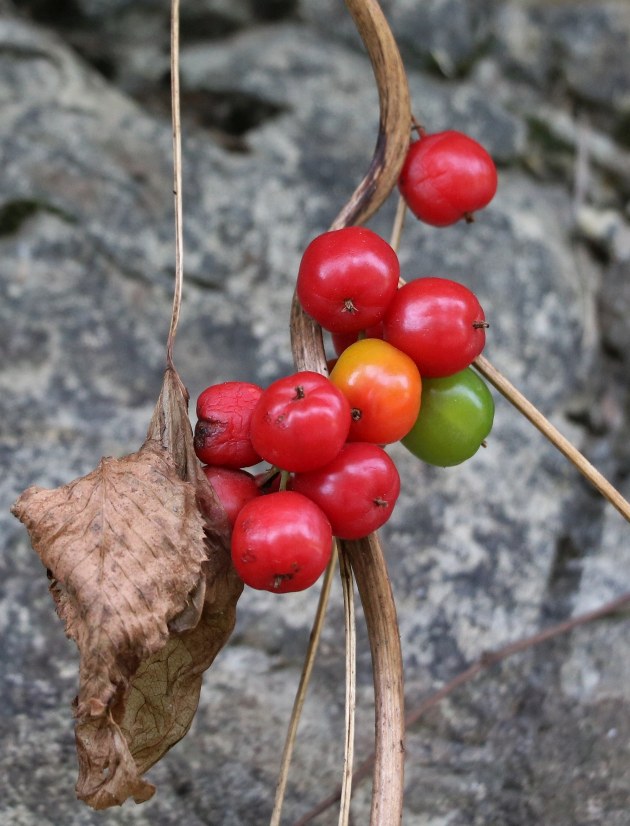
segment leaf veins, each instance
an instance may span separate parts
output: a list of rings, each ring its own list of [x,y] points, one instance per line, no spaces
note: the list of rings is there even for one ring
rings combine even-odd
[[[230,564],[227,521],[195,457],[187,411],[188,395],[173,367],[168,369],[144,445],[135,453],[119,459],[103,458],[92,473],[51,491],[33,486],[22,494],[11,510],[28,529],[33,547],[50,573],[51,590],[68,636],[76,642],[80,654],[79,689],[75,704],[77,749],[79,760],[78,796],[97,810],[122,803],[130,796],[139,802],[149,799],[155,790],[141,775],[187,732],[197,707],[201,677],[231,633],[242,585]]]

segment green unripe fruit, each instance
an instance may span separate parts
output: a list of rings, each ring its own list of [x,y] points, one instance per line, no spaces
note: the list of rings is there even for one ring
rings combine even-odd
[[[445,467],[459,464],[475,454],[491,430],[494,416],[494,401],[486,384],[470,367],[460,372],[444,378],[423,379],[421,409],[418,417],[410,432],[402,439],[402,444],[416,456],[429,464]]]

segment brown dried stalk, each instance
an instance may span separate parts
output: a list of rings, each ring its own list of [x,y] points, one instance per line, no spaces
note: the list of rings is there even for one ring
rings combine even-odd
[[[473,363],[474,367],[524,416],[561,452],[621,514],[626,520],[630,521],[630,504],[621,494],[584,456],[567,438],[563,436],[539,410],[502,374],[483,356],[478,356]]]
[[[403,776],[404,701],[401,652],[396,611],[389,578],[377,536],[373,535],[363,540],[342,543],[341,552],[347,554],[353,569],[362,602],[371,648],[375,688],[376,752],[370,826],[394,826],[402,820]],[[346,0],[347,7],[354,20],[372,63],[379,94],[380,108],[379,132],[372,162],[365,177],[330,228],[339,228],[364,221],[380,207],[395,185],[408,147],[411,116],[406,75],[395,40],[378,4],[373,0]],[[291,316],[291,334],[293,355],[297,369],[327,373],[321,328],[303,312],[295,296]]]
[[[340,556],[340,570],[343,589],[345,622],[346,678],[345,714],[346,721],[343,770],[340,799],[339,826],[348,826],[350,819],[350,810],[354,762],[354,742],[356,707],[356,629],[353,576],[350,561],[344,552]]]
[[[173,188],[175,219],[175,284],[171,319],[167,342],[167,348],[166,358],[168,367],[173,367],[173,347],[179,319],[182,299],[183,283],[183,215],[182,180],[181,114],[179,68],[179,0],[172,0],[171,7],[171,33],[170,56],[173,157]]]
[[[316,613],[311,632],[307,649],[287,731],[276,789],[274,805],[269,826],[280,826],[280,821],[288,777],[290,764],[297,735],[298,727],[323,628],[335,571],[337,566],[337,554],[335,549],[324,576]]]

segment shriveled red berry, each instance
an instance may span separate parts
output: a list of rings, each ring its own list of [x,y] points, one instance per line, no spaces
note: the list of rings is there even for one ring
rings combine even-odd
[[[377,323],[383,316],[389,302],[397,289],[400,272],[398,257],[390,245],[376,233],[364,227],[348,227],[327,232],[315,238],[306,248],[300,264],[297,281],[297,294],[303,309],[325,329],[334,332],[357,332]]]
[[[319,507],[303,495],[292,491],[279,491],[252,500],[245,505],[237,517],[232,535],[231,550],[234,567],[244,582],[252,588],[279,593],[303,590],[313,584],[323,572],[330,560],[332,549],[332,531],[329,521]]]
[[[196,409],[198,420],[195,427],[194,438],[194,446],[197,457],[205,464],[236,468],[248,467],[259,462],[261,458],[252,445],[250,437],[250,425],[252,413],[263,391],[259,386],[248,382],[233,381],[210,386],[203,391],[198,398]]]
[[[291,482],[291,489],[305,495],[321,508],[330,521],[334,535],[343,539],[358,539],[378,529],[389,519],[400,492],[400,478],[394,462],[379,445],[352,441],[346,444],[332,462],[320,469],[306,473],[295,474]]]
[[[491,156],[477,141],[458,131],[450,130],[430,135],[424,135],[411,144],[399,178],[399,189],[411,211],[421,220],[428,224],[441,227],[450,225],[462,219],[471,220],[472,214],[486,206],[494,197],[497,187],[497,171]]]

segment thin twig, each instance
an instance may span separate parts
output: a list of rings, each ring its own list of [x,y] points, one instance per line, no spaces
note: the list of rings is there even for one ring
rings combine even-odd
[[[270,822],[270,826],[279,826],[292,755],[300,719],[320,640],[336,567],[337,554],[335,545],[332,556],[325,573],[307,650],[286,736],[279,775],[277,783],[274,805]]]
[[[394,220],[389,244],[397,253],[399,248],[401,238],[407,209],[406,203],[403,197],[399,196]]]
[[[173,187],[175,218],[175,286],[171,319],[167,342],[167,367],[173,367],[173,347],[177,329],[181,307],[183,283],[183,217],[182,194],[182,159],[181,136],[181,111],[179,73],[179,0],[172,0],[171,11],[171,48],[170,57],[172,123],[173,139]]]
[[[626,519],[630,521],[630,504],[619,492],[583,455],[567,438],[563,436],[535,406],[519,391],[483,356],[478,356],[473,363],[474,367],[565,456]]]
[[[376,746],[374,751],[371,817],[370,826],[398,826],[402,821],[402,804],[404,784],[404,713],[403,664],[397,613],[383,552],[377,534],[373,533],[363,540],[345,540],[341,543],[343,552],[348,554],[362,602],[366,624],[368,628],[374,677]]]
[[[556,447],[626,519],[630,522],[630,504],[621,494],[553,424],[496,368],[481,354],[473,361],[473,366],[523,415]],[[406,210],[403,199],[400,198],[395,217],[390,244],[397,251],[400,239]],[[400,286],[405,283],[401,277]]]
[[[344,763],[342,778],[340,801],[339,826],[348,826],[350,815],[354,761],[354,742],[356,707],[356,628],[354,598],[354,584],[351,566],[343,549],[340,555],[340,568],[344,601],[346,663],[345,730]]]
[[[484,652],[477,660],[447,683],[443,687],[426,698],[408,712],[405,718],[406,730],[418,722],[425,714],[461,686],[471,681],[482,672],[512,656],[567,633],[579,627],[604,618],[618,612],[630,604],[630,591],[594,609],[576,616],[527,637],[522,638],[493,651]],[[323,800],[296,822],[292,826],[305,826],[320,814],[336,803],[340,798],[342,788],[338,787],[329,797]],[[375,757],[374,752],[358,766],[353,778],[355,786],[371,773]]]

